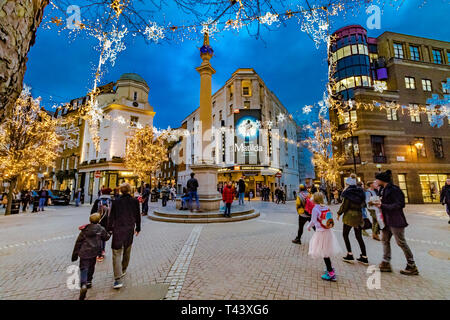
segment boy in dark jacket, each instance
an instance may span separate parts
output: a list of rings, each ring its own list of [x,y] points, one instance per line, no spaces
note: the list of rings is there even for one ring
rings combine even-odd
[[[403,250],[407,263],[406,269],[400,271],[401,274],[410,275],[418,275],[419,273],[414,260],[413,255],[406,241],[405,234],[405,229],[408,225],[403,210],[405,206],[405,199],[403,191],[397,186],[392,183],[392,174],[390,170],[378,173],[375,177],[378,184],[383,187],[380,203],[375,203],[375,206],[381,209],[385,225],[385,227],[382,231],[383,253],[383,260],[379,267],[381,272],[392,272],[390,263],[391,257],[391,252],[390,241],[392,236],[394,236],[399,247]]]
[[[111,237],[99,223],[101,216],[97,213],[96,213],[89,216],[90,223],[79,228],[81,231],[76,241],[72,256],[72,262],[73,262],[80,258],[80,300],[84,300],[86,295],[87,289],[92,286],[92,280],[95,269],[96,259],[99,254],[101,254],[102,248],[102,241],[106,241]]]

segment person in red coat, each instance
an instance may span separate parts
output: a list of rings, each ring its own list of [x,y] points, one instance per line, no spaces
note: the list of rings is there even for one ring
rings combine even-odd
[[[228,182],[225,186],[223,190],[222,198],[226,206],[224,214],[225,217],[231,217],[231,205],[233,201],[234,195],[234,193],[232,189],[231,182]]]

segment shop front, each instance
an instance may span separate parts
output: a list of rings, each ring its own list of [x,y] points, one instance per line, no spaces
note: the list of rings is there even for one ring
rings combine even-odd
[[[254,197],[261,197],[261,191],[264,186],[268,186],[272,193],[279,184],[279,179],[274,176],[280,169],[273,168],[266,166],[256,166],[247,165],[243,166],[233,166],[225,168],[219,169],[218,176],[218,189],[223,188],[224,184],[230,181],[236,184],[242,176],[243,177],[246,185],[246,193],[252,191]]]
[[[450,177],[450,175],[446,174],[419,174],[421,188],[423,200],[424,203],[439,203],[440,197],[440,192],[444,186],[446,182],[447,177]]]

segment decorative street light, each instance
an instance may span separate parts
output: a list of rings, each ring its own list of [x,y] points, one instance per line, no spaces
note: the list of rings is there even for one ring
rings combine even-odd
[[[417,153],[417,159],[419,163],[420,159],[419,157],[421,153],[422,148],[423,150],[424,145],[423,141],[419,140],[415,140],[417,141],[414,144],[414,145],[416,148],[418,152]]]
[[[381,164],[377,164],[376,166],[379,172],[381,171],[382,164],[381,166]]]

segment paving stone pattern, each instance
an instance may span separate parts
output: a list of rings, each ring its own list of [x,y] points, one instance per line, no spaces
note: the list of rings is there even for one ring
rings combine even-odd
[[[381,273],[381,289],[368,289],[366,283],[371,274],[367,272],[367,267],[359,264],[350,265],[341,261],[341,257],[331,258],[339,279],[334,284],[320,279],[324,269],[324,261],[310,259],[307,254],[309,241],[312,234],[305,229],[301,246],[290,242],[296,236],[298,216],[295,212],[295,203],[290,201],[279,205],[252,200],[252,204],[262,215],[254,220],[222,224],[206,224],[200,225],[165,223],[143,218],[142,232],[134,240],[129,268],[125,277],[123,291],[132,288],[150,287],[154,284],[170,285],[165,299],[379,299],[450,299],[450,261],[445,259],[450,253],[448,217],[441,205],[409,205],[406,209],[409,226],[406,230],[406,235],[420,271],[420,276],[410,277],[399,274],[399,270],[405,267],[405,260],[402,252],[392,238],[393,274]],[[77,299],[79,290],[67,288],[67,281],[71,275],[66,270],[73,264],[70,259],[79,226],[87,222],[90,206],[52,207],[42,213],[28,213],[11,216],[0,216],[0,299]],[[110,242],[108,242],[105,262],[97,264],[93,287],[88,291],[87,300],[114,298]],[[382,244],[368,237],[364,237],[370,265],[378,264],[382,256]],[[336,224],[335,231],[340,244],[344,250],[341,221]],[[352,232],[350,236],[354,255],[359,257],[360,251]],[[161,203],[151,203],[152,209]],[[335,213],[338,206],[332,206]]]

